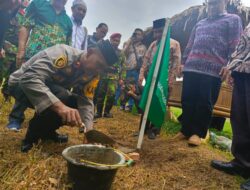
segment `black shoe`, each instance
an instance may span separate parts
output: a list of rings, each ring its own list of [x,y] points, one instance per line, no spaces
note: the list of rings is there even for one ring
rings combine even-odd
[[[148,130],[147,135],[148,135],[148,139],[154,140],[155,138],[156,140],[156,134],[152,131],[154,130]]]
[[[125,109],[126,112],[132,112],[132,106],[126,106]]]
[[[84,133],[85,129],[84,127],[80,127],[79,129],[79,133]]]
[[[218,161],[216,160],[212,160],[211,162],[211,166],[216,169],[224,172],[231,175],[239,175],[245,178],[250,177],[250,172],[246,169],[238,164],[234,160],[229,162]]]
[[[250,179],[246,181],[247,182],[242,183],[240,187],[241,189],[242,190],[250,190]]]
[[[113,118],[113,114],[111,113],[104,113],[104,117],[107,118]]]
[[[152,131],[156,134],[154,135],[160,135],[161,128],[153,127]]]
[[[94,115],[94,119],[102,118],[102,114],[101,113],[97,113]]]
[[[57,143],[67,143],[68,141],[68,135],[65,135],[59,134],[55,132],[54,134],[47,136],[44,138],[41,139],[44,140],[50,140]]]
[[[32,149],[33,145],[33,143],[28,142],[24,140],[23,139],[21,146],[21,152],[26,153],[30,150]]]
[[[68,135],[57,134],[57,136],[52,139],[50,139],[57,143],[67,143],[68,141]]]

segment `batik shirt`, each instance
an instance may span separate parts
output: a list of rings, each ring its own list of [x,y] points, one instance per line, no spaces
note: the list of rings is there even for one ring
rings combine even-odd
[[[244,32],[236,49],[232,56],[232,59],[228,66],[229,69],[235,72],[244,73],[250,74],[250,23],[246,28]]]
[[[26,9],[26,13],[25,18],[21,24],[25,27],[31,29],[31,32],[26,50],[26,59],[28,59],[40,51],[57,44],[71,44],[72,27],[72,23],[70,19],[67,15],[65,10],[61,11],[58,15],[49,1],[45,0],[33,0],[30,4],[28,8]]]
[[[170,39],[170,51],[169,70],[169,85],[172,85],[176,76],[176,71],[177,67],[181,64],[181,51],[179,42],[173,39]],[[142,81],[147,74],[153,61],[158,48],[158,41],[154,41],[150,46],[147,51],[144,57],[144,61],[141,70],[140,69],[139,80],[141,80]]]

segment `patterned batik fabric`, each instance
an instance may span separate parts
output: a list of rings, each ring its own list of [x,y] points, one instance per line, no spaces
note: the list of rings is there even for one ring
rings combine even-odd
[[[231,62],[229,63],[228,68],[233,71],[237,72],[250,74],[250,23],[245,30],[236,49],[237,50],[233,53]]]
[[[170,51],[169,70],[169,85],[172,85],[176,77],[177,68],[181,63],[181,51],[179,42],[173,39],[171,39],[170,42]],[[144,61],[142,66],[140,70],[139,80],[142,81],[147,74],[153,61],[153,60],[158,48],[158,44],[160,44],[156,41],[154,41],[150,46],[147,51],[144,57]]]
[[[26,9],[26,13],[25,17],[21,23],[21,25],[27,28],[31,28],[31,32],[26,50],[26,59],[30,58],[40,51],[47,48],[57,44],[70,44],[72,35],[72,23],[65,10],[58,14],[56,12],[52,6],[51,3],[45,0],[33,0],[30,4],[28,8]]]

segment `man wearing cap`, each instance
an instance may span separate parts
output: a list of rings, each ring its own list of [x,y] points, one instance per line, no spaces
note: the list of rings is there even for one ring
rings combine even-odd
[[[154,21],[153,24],[153,29],[155,41],[151,43],[151,44],[146,53],[144,57],[144,61],[141,69],[140,70],[139,81],[139,85],[142,85],[144,78],[146,78],[148,72],[152,63],[157,50],[159,44],[161,40],[166,20],[164,17],[163,19],[159,19]],[[177,69],[181,63],[181,53],[180,46],[179,42],[173,39],[170,39],[170,55],[169,74],[169,87],[171,88],[177,74]]]
[[[24,61],[29,59],[37,53],[47,48],[57,44],[70,44],[72,35],[72,23],[68,15],[66,14],[65,7],[67,0],[33,0],[28,7],[24,18],[20,24],[19,35],[18,50],[16,58],[17,66],[18,68]],[[24,119],[24,112],[27,108],[20,102],[16,102],[10,114],[9,119],[9,124],[6,126],[10,129],[15,130],[19,130]]]
[[[95,114],[95,118],[99,118],[103,116],[107,118],[111,118],[114,116],[110,112],[114,104],[115,98],[115,92],[117,88],[118,84],[118,82],[122,82],[124,74],[123,75],[125,57],[121,54],[121,50],[118,47],[120,43],[121,39],[121,34],[119,33],[115,33],[110,36],[110,41],[112,45],[115,49],[117,54],[119,57],[119,61],[109,68],[107,72],[101,76],[99,83],[96,99],[97,99],[97,113]],[[104,106],[105,96],[106,98],[105,109]],[[104,109],[104,116],[103,113],[103,107]]]
[[[88,42],[88,38],[87,40],[88,34],[87,28],[82,24],[82,23],[87,11],[87,7],[86,3],[82,0],[74,0],[72,6],[71,11],[72,9],[72,15],[71,20],[73,24],[72,39],[72,47],[75,48],[83,50],[87,50]]]
[[[116,53],[109,41],[105,41],[90,49],[89,48],[88,52],[75,49],[66,45],[57,45],[39,52],[24,64],[14,73],[10,76],[9,83],[10,93],[14,96],[16,100],[20,101],[27,106],[34,108],[36,112],[30,121],[26,136],[22,144],[21,151],[26,152],[31,149],[33,143],[37,143],[39,139],[46,140],[51,140],[57,142],[67,142],[67,136],[59,135],[55,131],[64,124],[72,126],[79,126],[84,123],[87,131],[93,129],[93,98],[95,78],[101,73],[118,61]],[[73,88],[73,93],[69,90]]]
[[[139,79],[139,86],[142,86],[142,83],[145,78],[147,78],[147,75],[149,71],[150,67],[153,62],[154,57],[158,48],[158,46],[162,38],[163,32],[165,26],[166,20],[167,19],[164,18],[153,21],[153,30],[155,42],[152,42],[145,55],[142,67],[140,70]],[[173,39],[170,39],[170,50],[169,71],[169,76],[168,80],[169,84],[169,91],[171,90],[172,86],[177,74],[177,69],[181,63],[181,56],[180,43]],[[150,139],[154,139],[158,131],[154,129],[150,123],[147,129],[148,136]]]

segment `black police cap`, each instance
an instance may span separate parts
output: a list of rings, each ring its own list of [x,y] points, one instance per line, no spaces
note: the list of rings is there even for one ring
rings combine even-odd
[[[111,44],[109,40],[104,40],[106,41],[102,41],[97,43],[97,47],[100,51],[104,57],[108,65],[111,66],[115,64],[117,61],[118,63],[118,57],[115,50]]]
[[[161,18],[163,19],[158,19],[154,21],[153,22],[153,27],[154,29],[161,28],[165,26],[166,20],[165,18]]]

